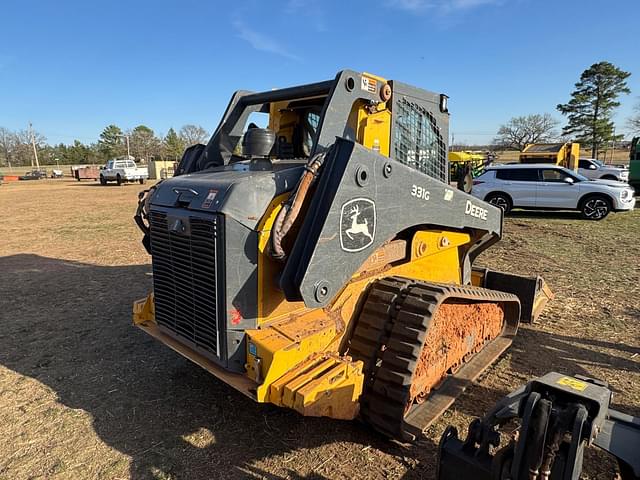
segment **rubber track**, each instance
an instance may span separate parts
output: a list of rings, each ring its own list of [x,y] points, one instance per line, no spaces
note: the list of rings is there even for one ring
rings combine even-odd
[[[386,344],[392,329],[393,322],[400,305],[404,300],[407,290],[414,283],[408,279],[393,277],[380,280],[374,283],[370,289],[349,344],[349,355],[355,360],[362,360],[364,364],[363,372],[365,373],[365,390],[369,389],[372,385],[375,373],[382,359],[382,349]],[[361,400],[361,409],[363,405]]]
[[[360,412],[363,419],[377,430],[387,436],[412,441],[418,436],[415,427],[406,423],[405,419],[415,413],[416,409],[428,407],[428,403],[413,406],[409,412],[405,412],[414,370],[419,359],[431,320],[438,307],[443,301],[455,298],[475,302],[498,302],[505,305],[505,329],[500,337],[512,337],[516,333],[519,316],[519,302],[516,296],[509,294],[477,287],[448,285],[423,282],[397,277],[391,277],[377,282],[371,287],[351,339],[349,353],[354,359],[363,361],[366,377]],[[428,418],[432,421],[441,413],[437,412]],[[422,424],[420,431],[429,426]]]

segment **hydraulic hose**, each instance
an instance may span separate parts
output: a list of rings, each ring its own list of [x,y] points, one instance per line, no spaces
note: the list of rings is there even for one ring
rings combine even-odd
[[[296,220],[305,201],[310,188],[316,179],[327,155],[332,149],[332,147],[325,151],[314,155],[305,166],[305,170],[296,187],[287,201],[282,207],[275,220],[270,237],[269,250],[269,256],[274,259],[281,261],[285,260],[287,255],[282,246],[282,242]]]

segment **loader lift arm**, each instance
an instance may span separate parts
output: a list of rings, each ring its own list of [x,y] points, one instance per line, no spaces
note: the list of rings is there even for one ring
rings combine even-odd
[[[471,421],[465,441],[459,440],[456,428],[449,425],[440,440],[437,479],[442,480],[469,478],[487,480],[510,479],[514,480],[559,479],[578,479],[582,470],[584,448],[588,446],[597,446],[617,458],[623,480],[636,480],[640,478],[640,419],[609,408],[612,393],[605,382],[580,376],[570,377],[552,372],[531,382],[506,396],[483,418]],[[514,419],[520,419],[520,427],[507,444],[502,447],[499,428]]]

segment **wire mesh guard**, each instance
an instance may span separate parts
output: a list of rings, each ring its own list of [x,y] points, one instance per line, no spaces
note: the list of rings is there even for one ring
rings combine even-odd
[[[404,98],[395,105],[396,111],[396,118],[393,135],[394,141],[393,155],[396,160],[441,181],[447,181],[447,149],[434,116],[423,107]]]

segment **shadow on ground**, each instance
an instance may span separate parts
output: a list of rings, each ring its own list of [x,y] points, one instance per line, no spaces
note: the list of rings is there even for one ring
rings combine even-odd
[[[131,305],[134,300],[145,296],[151,287],[150,266],[103,267],[30,255],[0,257],[0,291],[3,297],[1,308],[0,363],[12,370],[35,379],[54,390],[63,405],[89,412],[93,418],[93,428],[103,442],[132,458],[129,475],[132,479],[157,478],[158,471],[172,477],[193,479],[242,478],[253,475],[263,478],[325,478],[318,471],[327,471],[331,459],[300,455],[309,465],[299,466],[298,455],[321,445],[336,443],[334,463],[340,461],[340,450],[357,444],[357,452],[368,446],[403,457],[407,454],[402,446],[386,441],[358,423],[301,417],[295,412],[255,403],[130,325]],[[187,439],[203,429],[209,430],[211,439],[196,447]],[[275,455],[286,455],[279,458],[272,475],[268,458]],[[255,467],[255,460],[265,459],[266,466]]]
[[[353,476],[373,478],[387,476],[386,466],[408,470],[403,479],[433,478],[436,459],[438,433],[414,446],[406,447],[385,440],[358,423],[301,417],[294,412],[255,403],[130,325],[130,313],[133,300],[143,297],[151,287],[149,265],[103,267],[30,255],[0,257],[0,291],[3,297],[0,313],[0,363],[14,371],[37,380],[55,390],[61,404],[89,412],[93,418],[93,428],[102,441],[131,458],[130,477],[134,479],[157,478],[160,471],[168,478],[208,479],[257,477],[269,479],[284,478],[301,479],[344,478],[349,467]],[[566,373],[587,373],[578,365],[586,360],[623,369],[639,369],[639,363],[595,352],[590,347],[593,340],[553,336],[527,328],[522,330],[511,351],[511,367],[523,378],[544,374],[549,368],[537,366],[536,359],[545,354],[546,364]],[[474,385],[455,405],[456,410],[475,416],[481,415],[506,393],[519,385],[507,385],[504,390]],[[392,456],[395,462],[375,457],[376,465],[366,456],[374,450]],[[204,429],[211,438],[201,444],[188,440]],[[606,345],[611,348],[637,352],[636,346]],[[335,470],[334,464],[342,464],[342,469]]]

